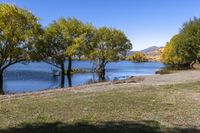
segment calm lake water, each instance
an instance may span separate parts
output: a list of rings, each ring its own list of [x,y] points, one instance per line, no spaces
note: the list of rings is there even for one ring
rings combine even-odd
[[[60,78],[59,76],[55,77],[53,76],[52,69],[57,69],[50,65],[43,62],[32,62],[34,63],[24,64],[16,64],[7,69],[5,73],[4,80],[4,91],[7,93],[19,93],[37,91],[49,89],[59,88],[60,86]],[[139,63],[135,63],[127,61],[119,61],[121,62],[116,62],[110,63],[107,65],[106,72],[106,76],[107,80],[116,80],[123,79],[127,78],[131,76],[148,75],[153,75],[158,70],[164,67],[165,66],[161,63],[155,62]],[[96,74],[92,73],[83,73],[81,74],[74,74],[71,79],[72,81],[72,86],[77,86],[89,83],[98,80],[98,76]],[[90,70],[93,68],[94,64],[90,61],[73,61],[73,68],[80,69]],[[66,76],[66,80],[65,84],[66,88],[68,85],[68,81]],[[67,63],[66,61],[66,65],[67,67]]]

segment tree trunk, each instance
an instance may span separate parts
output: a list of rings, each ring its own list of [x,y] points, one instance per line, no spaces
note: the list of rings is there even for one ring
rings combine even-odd
[[[70,57],[68,57],[68,66],[67,75],[71,75],[72,67],[72,58]]]
[[[0,70],[0,94],[4,94],[3,87],[3,72],[4,71]]]
[[[67,75],[68,81],[68,86],[71,87],[72,87],[72,84],[71,75]]]
[[[99,66],[99,81],[105,81],[106,80],[105,77],[105,60],[102,60],[101,64]]]
[[[105,68],[102,68],[102,69],[99,74],[99,81],[105,81],[106,80],[105,75]]]
[[[64,88],[65,76],[65,69],[64,62],[62,62],[61,65],[61,88]]]

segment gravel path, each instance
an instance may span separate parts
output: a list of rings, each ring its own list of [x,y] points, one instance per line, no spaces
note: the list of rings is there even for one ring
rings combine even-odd
[[[145,76],[143,82],[142,80],[141,84],[148,85],[162,85],[175,84],[184,83],[195,82],[200,81],[200,71],[196,70],[188,70],[186,71],[180,71],[175,73],[163,75],[159,75]]]
[[[122,81],[116,82],[103,83],[93,84],[89,86],[85,86],[79,87],[76,89],[75,89],[69,90],[77,93],[78,92],[94,92],[105,91],[114,89],[127,88],[141,88],[144,86],[150,86],[165,85],[169,85],[185,83],[197,82],[200,81],[200,71],[196,70],[189,70],[185,71],[178,71],[174,73],[162,75],[156,75],[144,76],[134,77],[130,79]]]
[[[179,71],[171,74],[161,75],[142,76],[138,77],[130,78],[132,79],[116,82],[109,82],[92,84],[88,85],[84,85],[82,86],[69,88],[63,89],[50,90],[38,92],[29,93],[10,95],[4,95],[0,96],[0,101],[9,100],[17,98],[22,98],[28,96],[42,96],[53,95],[60,92],[63,93],[63,92],[72,93],[78,93],[83,92],[87,93],[96,92],[100,92],[107,91],[115,89],[131,88],[136,89],[141,89],[143,85],[144,86],[148,86],[165,85],[178,84],[183,83],[187,83],[200,81],[200,71],[196,70],[188,70],[186,71]]]

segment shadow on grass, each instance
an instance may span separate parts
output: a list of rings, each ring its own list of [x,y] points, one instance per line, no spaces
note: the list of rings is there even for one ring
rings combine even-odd
[[[14,128],[4,129],[0,129],[0,133],[200,133],[200,130],[196,129],[192,129],[168,128],[161,126],[158,122],[154,121],[150,121],[132,122],[127,122],[123,121],[121,122],[102,122],[98,124],[90,124],[86,122],[81,122],[73,124],[67,124],[59,122],[51,123],[40,123],[28,124],[24,124],[18,127]]]

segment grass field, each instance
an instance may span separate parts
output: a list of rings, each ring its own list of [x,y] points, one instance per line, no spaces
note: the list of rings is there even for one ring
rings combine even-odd
[[[40,96],[41,95],[30,96],[9,100],[0,101],[0,133],[58,133],[122,133],[152,133],[169,133],[167,132],[178,133],[196,133],[200,132],[198,128],[200,125],[200,82],[195,83],[152,87],[133,88],[129,87],[121,89],[117,89],[104,92],[69,94],[65,92],[56,92],[52,94]]]

